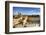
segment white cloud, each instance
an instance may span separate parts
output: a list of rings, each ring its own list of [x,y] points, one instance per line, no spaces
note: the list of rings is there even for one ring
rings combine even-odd
[[[23,12],[19,12],[23,15],[40,15],[40,13],[33,12],[33,9],[31,13],[31,11],[27,13]],[[19,13],[17,11],[13,13],[13,15],[17,15]]]

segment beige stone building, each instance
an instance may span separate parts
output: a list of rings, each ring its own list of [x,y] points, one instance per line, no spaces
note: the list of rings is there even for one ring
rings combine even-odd
[[[25,15],[21,16],[18,16],[20,17],[14,16],[13,19],[13,26],[17,28],[20,27],[18,28],[25,27],[33,27],[38,26],[39,28],[40,24],[40,16],[38,15]]]

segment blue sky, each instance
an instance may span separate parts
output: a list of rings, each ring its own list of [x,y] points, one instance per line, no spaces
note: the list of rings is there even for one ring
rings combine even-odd
[[[24,15],[34,15],[32,14],[36,15],[39,15],[40,13],[40,8],[28,7],[13,7],[13,15],[16,15],[18,12]]]

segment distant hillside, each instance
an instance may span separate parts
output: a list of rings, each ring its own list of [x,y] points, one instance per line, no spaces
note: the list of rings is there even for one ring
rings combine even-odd
[[[40,17],[40,15],[21,15],[23,16],[34,17]],[[15,16],[17,15],[13,15],[13,17]]]

